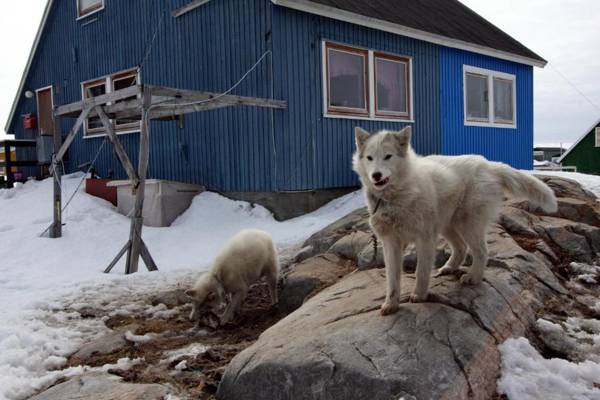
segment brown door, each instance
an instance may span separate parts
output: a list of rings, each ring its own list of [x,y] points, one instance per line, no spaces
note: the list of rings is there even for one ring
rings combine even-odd
[[[38,113],[39,131],[40,135],[54,135],[53,108],[53,97],[52,99],[53,91],[51,86],[46,88],[40,89],[36,91],[37,95],[37,105]]]

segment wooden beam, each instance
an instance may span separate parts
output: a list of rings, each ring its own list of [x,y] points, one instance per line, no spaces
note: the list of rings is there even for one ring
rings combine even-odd
[[[49,231],[49,238],[60,238],[62,235],[62,191],[61,182],[63,171],[61,159],[54,156],[53,159],[53,174],[54,178],[53,195],[53,223]],[[63,148],[62,143],[62,132],[61,128],[60,117],[55,116],[53,117],[54,127],[54,141],[53,146],[55,155]]]
[[[60,148],[55,154],[56,161],[59,162],[61,161],[69,147],[75,138],[80,128],[81,128],[91,109],[91,106],[83,109],[65,140]],[[55,118],[59,118],[57,114],[55,112]],[[55,140],[54,144],[56,147],[56,138]],[[56,137],[56,131],[54,136]]]
[[[57,107],[55,111],[55,115],[60,116],[74,116],[86,108],[92,108],[98,105],[103,105],[109,102],[113,102],[135,96],[139,95],[142,90],[142,86],[138,85],[136,86],[132,86],[99,96],[88,98],[84,100],[72,103]]]
[[[174,18],[177,18],[209,2],[211,0],[192,0],[187,4],[173,11],[172,14]]]
[[[104,273],[109,273],[123,255],[129,249],[131,245],[131,241],[129,239],[119,252],[113,259],[106,269],[105,269]]]
[[[231,105],[242,105],[263,107],[283,109],[287,108],[287,101],[271,99],[252,97],[233,95],[225,95],[217,93],[200,91],[184,90],[166,87],[151,85],[145,85],[151,91],[153,96],[173,97],[180,103],[200,101],[206,101],[223,103]]]
[[[131,162],[122,145],[115,132],[114,124],[103,111],[102,106],[97,105],[94,109],[100,118],[107,133],[108,137],[112,144],[119,160],[124,168],[132,184],[132,188],[136,188],[138,186],[139,182],[138,176]]]
[[[145,184],[149,159],[149,139],[150,127],[148,118],[143,118],[143,114],[149,110],[152,102],[152,95],[150,91],[145,89],[142,95],[143,106],[142,113],[142,122],[140,134],[140,139],[138,163],[138,170],[139,184],[135,191],[135,196],[134,211],[131,220],[130,239],[131,245],[127,255],[128,257],[126,264],[126,274],[134,273],[138,271],[139,259],[142,248],[143,209],[145,193]]]

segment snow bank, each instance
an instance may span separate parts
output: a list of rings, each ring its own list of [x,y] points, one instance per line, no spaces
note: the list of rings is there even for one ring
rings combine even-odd
[[[591,175],[579,173],[558,171],[526,171],[534,174],[543,175],[550,175],[564,178],[574,180],[578,182],[586,189],[593,193],[600,198],[600,176],[595,175]]]
[[[590,361],[575,363],[560,359],[544,359],[531,345],[526,338],[511,339],[498,346],[502,356],[502,375],[498,382],[498,392],[507,395],[510,400],[562,400],[567,399],[596,400],[600,399],[600,390],[593,385],[600,384],[600,364]]]

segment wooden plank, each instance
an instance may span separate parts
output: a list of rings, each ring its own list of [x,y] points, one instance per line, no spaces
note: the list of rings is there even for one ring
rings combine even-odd
[[[141,256],[149,271],[158,271],[158,268],[147,247],[144,241],[142,239],[141,241]]]
[[[65,140],[59,150],[55,152],[56,156],[56,161],[59,162],[61,161],[69,147],[75,138],[79,130],[82,126],[90,111],[92,107],[88,107],[83,109]],[[55,141],[55,147],[56,145],[56,139]],[[55,113],[56,118],[57,117]]]
[[[36,140],[16,139],[5,139],[7,140],[0,141],[1,144],[7,145],[11,147],[34,147],[37,145]]]
[[[119,252],[113,259],[106,269],[105,269],[104,273],[109,273],[116,264],[127,250],[129,249],[131,245],[131,241],[128,240],[121,250]]]
[[[138,176],[131,162],[122,145],[115,132],[114,125],[113,123],[104,112],[101,106],[96,106],[95,110],[100,118],[107,133],[109,139],[113,145],[114,149],[132,184],[132,188],[136,188],[138,186],[139,182]]]
[[[37,161],[15,160],[7,160],[5,161],[0,161],[0,167],[5,167],[9,168],[16,167],[27,167],[38,166],[38,162]]]
[[[61,182],[63,171],[61,159],[53,156],[53,174],[54,178],[53,195],[53,223],[48,234],[50,238],[60,238],[62,235],[62,193]],[[53,119],[54,125],[54,141],[53,145],[54,149],[54,154],[58,154],[63,147],[62,144],[62,138],[60,117],[55,116]]]
[[[92,108],[97,105],[103,105],[109,102],[113,102],[135,96],[140,95],[143,86],[137,85],[121,89],[113,92],[72,103],[57,107],[54,114],[58,116],[75,116],[81,111],[87,108]]]
[[[151,85],[146,85],[147,88],[151,90],[153,96],[174,97],[175,101],[180,103],[184,102],[205,101],[218,102],[233,105],[244,105],[283,109],[287,108],[287,101],[271,99],[252,97],[233,95],[226,95],[210,92],[185,90],[159,86]]]
[[[192,1],[191,1],[187,4],[177,9],[172,12],[172,17],[177,18],[203,5],[209,2],[211,0],[194,0]]]

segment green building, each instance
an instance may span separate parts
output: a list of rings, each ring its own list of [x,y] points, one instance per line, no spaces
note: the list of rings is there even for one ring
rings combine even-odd
[[[600,120],[599,120],[586,131],[584,133],[562,156],[558,161],[563,166],[574,166],[577,168],[577,172],[583,173],[600,175]]]

